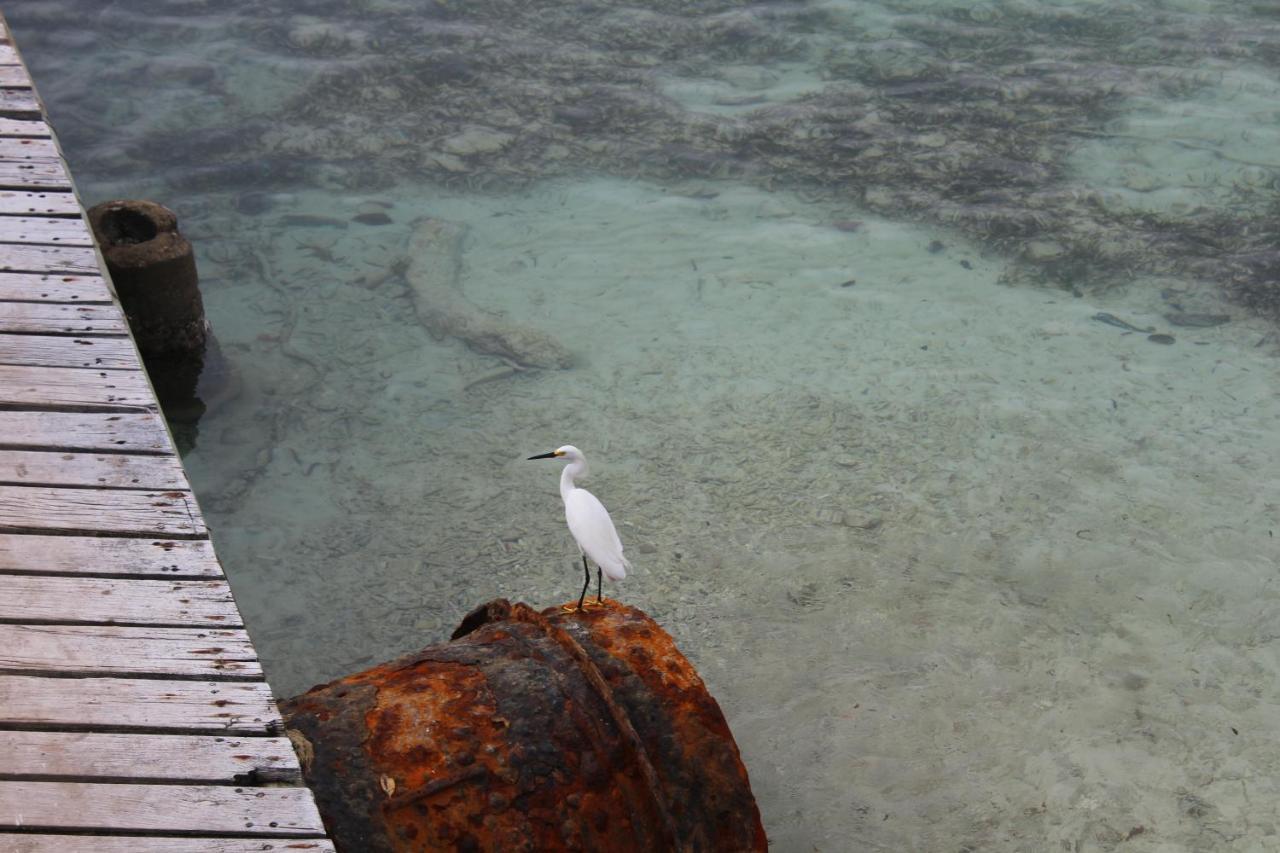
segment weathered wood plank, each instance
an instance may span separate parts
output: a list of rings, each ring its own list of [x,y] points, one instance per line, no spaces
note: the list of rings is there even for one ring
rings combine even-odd
[[[0,243],[0,270],[11,271],[46,272],[95,275],[100,273],[97,257],[91,248],[75,246],[44,246],[13,243]],[[0,180],[3,179],[3,163],[0,163]]]
[[[24,190],[41,189],[70,189],[71,183],[64,164],[60,161],[12,161],[0,160],[0,186]],[[7,97],[16,90],[0,89],[0,111],[9,111],[7,105],[14,99]]]
[[[206,732],[216,734],[279,734],[282,724],[269,688],[265,682],[212,681],[106,678],[55,678],[0,674],[0,727],[67,726],[82,730]]]
[[[157,412],[124,413],[84,413],[0,411],[0,447],[81,451],[109,450],[121,452],[174,453],[164,421]]]
[[[105,279],[99,276],[79,276],[32,273],[0,273],[0,301],[110,303],[114,299]]]
[[[12,407],[38,407],[112,410],[133,408],[152,409],[157,403],[143,371],[120,371],[32,366],[0,365],[0,404]],[[0,435],[0,441],[7,441],[6,437]]]
[[[0,64],[7,65],[20,65],[20,61],[14,47],[8,43],[0,44]],[[3,39],[7,42],[9,36],[6,34]]]
[[[59,334],[85,336],[98,335],[127,335],[128,325],[121,310],[115,305],[64,304],[41,302],[0,302],[0,333],[41,334]]]
[[[0,217],[0,240],[7,242],[83,246],[90,246],[94,244],[87,226],[83,220],[72,218],[34,217]],[[0,145],[17,142],[28,143],[44,142],[48,140],[6,140],[0,137]]]
[[[105,454],[79,454],[59,452],[0,450],[0,485],[37,485],[145,489],[158,491],[191,489],[178,457],[151,455]]]
[[[31,82],[30,78],[25,69],[20,66],[8,65],[0,66],[0,86],[9,87],[15,87],[30,86]]]
[[[323,826],[309,791],[305,788],[283,787],[178,786],[57,782],[0,782],[0,826],[40,829],[149,832],[186,832],[231,833],[267,836],[323,835]]]
[[[56,145],[51,138],[11,137],[0,137],[0,159],[7,160],[39,160],[52,161],[60,158],[60,154]],[[0,74],[7,70],[0,66]]]
[[[227,677],[262,678],[262,671],[247,633],[238,629],[0,624],[0,670],[19,670],[29,672],[130,676],[145,675],[209,678]]]
[[[0,214],[60,215],[78,216],[81,211],[75,195],[68,189],[64,191],[37,192],[16,190],[0,190]],[[0,126],[5,121],[0,118]]]
[[[24,575],[0,575],[0,621],[20,622],[76,622],[81,623],[226,627],[243,627],[226,580],[156,580]]]
[[[206,537],[207,531],[195,500],[189,491],[139,491],[0,486],[0,532],[13,533],[51,531],[74,533],[183,537]]]
[[[143,836],[113,837],[94,835],[53,834],[0,834],[0,853],[101,853],[334,853],[335,849],[331,842],[322,838],[260,839],[238,838],[149,837]]]
[[[126,336],[89,338],[60,335],[0,334],[0,364],[111,369],[142,369],[137,353],[131,341]]]
[[[287,738],[257,737],[10,731],[0,731],[0,776],[76,778],[82,781],[125,780],[239,784],[300,781],[300,771],[292,746]]]
[[[49,124],[41,118],[34,117],[22,119],[6,118],[0,117],[0,137],[51,137],[52,133]]]
[[[205,540],[139,539],[92,536],[88,537],[0,534],[0,572],[59,573],[78,575],[116,575],[128,577],[174,577],[221,578],[223,573],[210,542]]]

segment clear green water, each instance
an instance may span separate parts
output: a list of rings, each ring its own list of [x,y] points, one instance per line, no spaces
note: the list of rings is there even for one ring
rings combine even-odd
[[[1280,850],[1277,543],[1280,442],[1276,432],[1280,5],[1195,2],[1066,3],[503,3],[14,0],[3,7],[60,134],[85,201],[144,196],[175,207],[198,252],[207,308],[230,369],[213,385],[186,464],[272,684],[282,695],[442,639],[470,607],[499,595],[545,605],[576,598],[580,574],[558,502],[555,465],[523,458],[572,442],[594,463],[589,485],[611,509],[636,571],[610,592],[659,618],[696,664],[731,719],[775,850]],[[464,322],[426,329],[442,302],[572,352],[572,367],[535,368],[487,353]],[[433,222],[462,237],[421,242]],[[1106,312],[1150,333],[1103,324]]]

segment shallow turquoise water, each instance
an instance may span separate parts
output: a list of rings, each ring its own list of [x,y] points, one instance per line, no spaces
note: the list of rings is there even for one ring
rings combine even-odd
[[[41,0],[4,6],[89,204],[113,197],[151,197],[175,208],[197,249],[209,317],[234,374],[213,388],[187,466],[272,683],[282,695],[443,638],[469,608],[498,594],[544,605],[576,597],[580,575],[560,514],[554,466],[523,458],[572,442],[594,463],[590,486],[612,510],[636,572],[611,592],[653,614],[674,634],[724,707],[744,756],[776,850],[1269,850],[1277,842],[1277,563],[1276,208],[1280,19],[1271,4],[1137,3],[468,4],[464,9],[391,0],[290,3],[288,14],[238,2]],[[458,308],[536,343],[500,358],[442,308]],[[539,362],[549,346],[572,354],[569,368]],[[1094,318],[1104,312],[1151,333],[1127,331]]]

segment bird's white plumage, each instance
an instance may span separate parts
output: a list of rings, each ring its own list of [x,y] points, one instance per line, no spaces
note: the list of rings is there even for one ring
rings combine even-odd
[[[564,503],[566,522],[582,553],[597,564],[605,575],[616,582],[625,579],[630,564],[623,554],[623,547],[608,511],[592,493],[575,485],[575,478],[586,475],[587,465],[585,457],[579,449],[571,445],[565,445],[550,453],[530,458],[562,458],[568,463],[561,472],[560,491]]]
[[[586,556],[599,565],[606,576],[615,581],[624,580],[629,563],[624,556],[621,542],[608,512],[601,502],[590,491],[575,487],[564,494],[566,520],[571,533]]]

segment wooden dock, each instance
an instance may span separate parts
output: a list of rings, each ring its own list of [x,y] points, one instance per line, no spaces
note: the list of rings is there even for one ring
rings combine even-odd
[[[0,17],[0,852],[83,851],[97,853],[332,851],[258,662],[118,304],[103,272],[77,196],[28,74]]]

